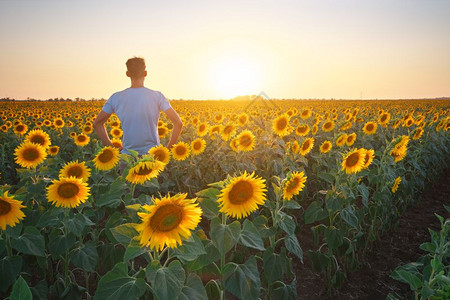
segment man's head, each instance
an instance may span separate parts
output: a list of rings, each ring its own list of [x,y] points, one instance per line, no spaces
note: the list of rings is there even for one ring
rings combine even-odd
[[[145,62],[146,61],[142,58],[138,57],[134,57],[129,59],[126,63],[127,69],[127,73],[126,71],[127,76],[133,79],[144,78],[147,74]]]

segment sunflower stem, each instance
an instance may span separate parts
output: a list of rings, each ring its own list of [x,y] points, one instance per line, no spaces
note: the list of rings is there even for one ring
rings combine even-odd
[[[164,267],[167,265],[170,259],[170,252],[169,248],[166,247],[163,251],[162,254],[167,250],[167,258],[164,263],[163,266]]]
[[[6,239],[6,247],[8,252],[8,256],[12,256],[12,248],[11,246],[10,237],[8,233],[5,233]]]
[[[64,266],[64,281],[67,287],[68,281],[68,272],[69,264],[68,259],[69,257],[68,253],[70,252],[66,251],[65,257],[64,261],[65,259]]]
[[[133,183],[131,187],[131,198],[134,199],[134,194],[136,186],[137,185]]]
[[[225,225],[226,225],[227,217],[225,213],[222,213],[222,224]]]
[[[85,281],[85,285],[88,295],[89,293],[89,273],[85,270],[84,269]]]

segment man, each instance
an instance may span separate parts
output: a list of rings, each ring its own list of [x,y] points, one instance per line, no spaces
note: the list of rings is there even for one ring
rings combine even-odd
[[[168,101],[161,92],[152,90],[144,87],[144,81],[147,74],[145,62],[143,58],[135,57],[130,59],[126,62],[127,70],[126,74],[131,80],[131,87],[113,94],[107,101],[93,123],[94,130],[105,146],[113,146],[104,125],[112,113],[116,114],[121,122],[123,133],[122,149],[120,149],[122,153],[129,154],[128,150],[136,150],[140,155],[147,154],[149,149],[160,144],[158,132],[158,123],[160,111],[164,112],[173,124],[173,128],[171,136],[167,146],[170,149],[177,141],[180,135],[183,124],[178,114],[170,105]]]

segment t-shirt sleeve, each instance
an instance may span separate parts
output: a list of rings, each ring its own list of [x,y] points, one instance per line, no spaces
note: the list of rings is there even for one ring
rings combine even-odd
[[[160,94],[160,98],[159,105],[160,111],[165,111],[170,108],[171,108],[171,106],[169,102],[165,96],[161,93]]]
[[[112,102],[113,100],[114,95],[112,95],[105,103],[102,109],[105,112],[109,114],[115,113],[114,112],[114,110]]]

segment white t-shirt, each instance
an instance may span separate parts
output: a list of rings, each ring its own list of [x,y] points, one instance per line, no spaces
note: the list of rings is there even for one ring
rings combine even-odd
[[[134,150],[138,152],[142,155],[147,153],[149,149],[160,144],[158,132],[158,123],[160,111],[165,111],[171,107],[169,102],[161,92],[152,90],[145,87],[139,88],[128,88],[122,91],[113,94],[103,106],[102,110],[109,114],[115,113],[121,122],[123,133],[123,138],[122,142],[123,148],[122,153],[128,153],[128,150]]]

